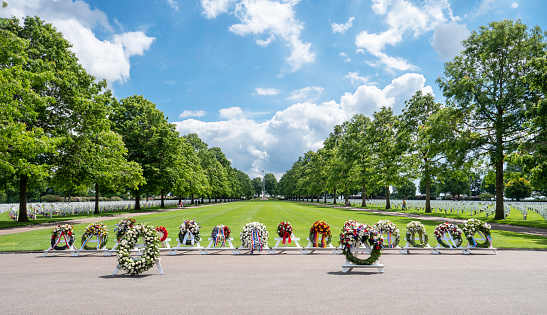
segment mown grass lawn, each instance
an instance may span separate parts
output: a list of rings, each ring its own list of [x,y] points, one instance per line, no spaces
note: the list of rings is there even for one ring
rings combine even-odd
[[[406,225],[413,219],[367,213],[367,212],[282,201],[252,201],[239,202],[195,208],[185,208],[168,212],[150,214],[136,217],[137,223],[145,223],[155,226],[161,225],[167,228],[172,247],[176,245],[180,225],[184,219],[194,219],[201,225],[202,245],[206,247],[208,238],[213,227],[219,224],[224,224],[231,228],[235,246],[240,246],[239,234],[246,223],[257,221],[266,225],[269,233],[269,246],[273,246],[275,242],[277,224],[281,221],[288,221],[292,224],[295,235],[301,239],[299,243],[303,246],[308,245],[306,240],[310,228],[315,221],[322,220],[330,225],[333,236],[333,245],[338,247],[338,236],[345,221],[350,219],[371,225],[380,220],[389,219],[398,226],[401,232],[401,245],[404,246],[404,235],[406,231]],[[50,245],[51,229],[43,229],[29,232],[0,236],[0,251],[46,250]],[[492,230],[493,245],[498,248],[542,248],[547,249],[547,238],[510,232]],[[434,221],[421,221],[426,227],[432,247],[437,244],[433,234],[434,229],[438,223]],[[110,229],[110,237],[107,247],[111,248],[115,242],[114,230],[117,220],[102,220]],[[76,247],[81,247],[80,239],[87,224],[74,225],[76,237]],[[463,245],[468,244],[465,239]]]

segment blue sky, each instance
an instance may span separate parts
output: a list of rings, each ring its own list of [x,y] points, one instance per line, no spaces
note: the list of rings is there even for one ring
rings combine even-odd
[[[252,178],[271,171],[278,178],[307,150],[317,150],[334,127],[358,113],[369,115],[383,106],[390,106],[399,114],[405,102],[417,90],[433,93],[439,102],[445,102],[434,80],[443,73],[443,64],[461,51],[460,41],[482,25],[505,19],[519,19],[529,26],[537,25],[547,31],[547,2],[539,0],[451,0],[412,1],[408,0],[151,0],[82,1],[62,0],[8,0],[9,8],[0,10],[1,17],[36,15],[53,24],[73,45],[73,50],[87,71],[98,78],[105,78],[118,99],[137,94],[149,99],[174,123],[181,134],[196,133],[211,146],[219,146],[235,167],[248,173]]]

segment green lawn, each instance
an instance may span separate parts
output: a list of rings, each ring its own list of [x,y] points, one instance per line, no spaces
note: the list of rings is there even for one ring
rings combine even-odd
[[[371,225],[381,219],[389,219],[398,226],[401,231],[401,240],[402,246],[406,225],[413,219],[374,214],[346,209],[334,208],[281,201],[245,201],[205,207],[193,208],[185,208],[169,212],[157,213],[136,217],[137,223],[143,222],[154,226],[159,225],[166,227],[173,247],[177,244],[178,228],[184,219],[195,219],[202,227],[202,245],[206,246],[212,229],[215,225],[224,224],[231,228],[235,246],[240,246],[239,234],[246,223],[258,221],[266,225],[270,234],[269,245],[273,246],[275,242],[277,224],[281,221],[288,221],[292,224],[295,235],[301,239],[300,244],[305,246],[310,227],[316,220],[322,220],[330,224],[333,237],[333,245],[338,246],[338,236],[344,222],[350,219]],[[0,236],[0,251],[43,250],[49,248],[51,229],[47,229],[22,233]],[[547,249],[547,238],[516,233],[493,230],[492,235],[495,248],[542,248]],[[426,228],[432,246],[436,246],[436,242],[433,236],[433,231],[438,222],[430,221],[422,221]],[[118,220],[101,221],[109,226],[110,232],[109,249],[114,245],[114,226]],[[87,224],[74,225],[76,237],[76,247],[81,247],[80,238]],[[465,239],[463,245],[467,244]]]

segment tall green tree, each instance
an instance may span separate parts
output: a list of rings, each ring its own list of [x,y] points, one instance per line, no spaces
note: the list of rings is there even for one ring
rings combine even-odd
[[[272,173],[268,173],[264,175],[264,183],[266,192],[271,196],[275,196],[277,193],[277,180],[273,174]]]
[[[524,198],[531,196],[532,190],[531,186],[529,181],[523,178],[518,178],[520,179],[515,179],[508,182],[505,187],[505,194],[507,198],[513,198],[519,201]]]
[[[71,45],[55,28],[36,17],[26,17],[22,25],[17,18],[7,19],[0,19],[1,44],[0,63],[2,86],[2,120],[5,124],[2,131],[2,155],[0,164],[10,172],[19,183],[20,197],[20,210],[19,221],[28,221],[26,202],[26,194],[29,181],[33,181],[50,175],[52,171],[63,166],[62,161],[74,142],[82,141],[90,136],[89,129],[98,132],[108,130],[109,125],[103,102],[97,101],[106,86],[106,81],[95,82],[95,78],[87,73],[70,50]],[[88,163],[84,156],[82,163]]]
[[[495,219],[504,219],[503,193],[504,183],[503,172],[505,156],[515,151],[520,143],[530,133],[530,128],[526,121],[526,108],[537,103],[542,96],[540,92],[531,89],[525,78],[537,70],[530,61],[545,56],[545,43],[543,33],[539,27],[530,29],[519,21],[504,20],[500,22],[492,22],[487,26],[482,26],[478,32],[474,31],[463,43],[464,51],[452,61],[445,64],[444,71],[445,77],[437,80],[442,92],[447,98],[462,126],[469,131],[470,135],[466,140],[469,151],[479,155],[487,154],[496,174],[496,210]]]
[[[262,191],[262,178],[258,177],[254,177],[252,181],[253,193],[257,195],[260,195]]]

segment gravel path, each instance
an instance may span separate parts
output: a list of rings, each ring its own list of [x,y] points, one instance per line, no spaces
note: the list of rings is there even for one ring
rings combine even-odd
[[[117,263],[116,258],[96,255],[73,257],[53,253],[42,259],[39,254],[0,254],[0,274],[2,293],[2,314],[59,314],[63,313],[94,314],[176,314],[340,314],[344,313],[425,314],[547,314],[547,251],[517,250],[500,250],[497,255],[489,254],[462,255],[461,252],[436,255],[422,253],[405,255],[386,253],[379,259],[385,266],[385,273],[357,271],[341,273],[344,256],[328,254],[303,255],[292,253],[273,255],[232,255],[224,254],[208,255],[190,254],[160,257],[165,275],[158,275],[155,267],[140,276],[111,275]]]

